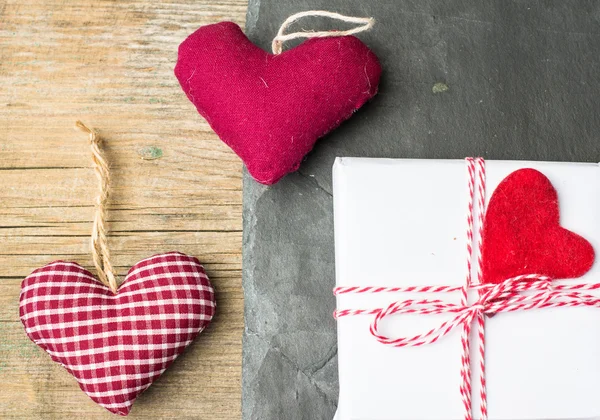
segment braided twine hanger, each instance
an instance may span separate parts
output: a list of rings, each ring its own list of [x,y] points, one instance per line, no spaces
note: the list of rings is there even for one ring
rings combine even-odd
[[[106,226],[107,204],[109,195],[110,183],[110,174],[108,165],[101,147],[101,138],[94,129],[87,126],[80,121],[76,121],[76,127],[89,135],[93,166],[98,181],[99,193],[96,199],[94,220],[91,237],[91,247],[93,262],[97,271],[97,275],[101,283],[110,288],[113,293],[117,293],[118,286],[113,267],[110,262],[110,254],[107,242],[107,231]]]

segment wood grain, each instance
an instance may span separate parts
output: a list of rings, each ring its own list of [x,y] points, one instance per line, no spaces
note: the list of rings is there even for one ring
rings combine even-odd
[[[98,1],[78,0],[6,0],[0,4],[0,417],[25,419],[84,418],[115,418],[81,392],[74,379],[27,338],[18,317],[18,299],[21,280],[36,268],[57,259],[73,260],[90,269],[89,240],[96,187],[86,135],[72,128],[77,118],[98,129],[104,138],[113,181],[109,218],[110,242],[114,264],[121,278],[138,259],[174,249],[197,256],[204,264],[217,291],[218,312],[213,323],[153,386],[139,398],[128,418],[240,419],[241,334],[243,326],[243,295],[241,289],[241,167],[239,160],[218,138],[185,97],[173,73],[179,43],[201,25],[229,19],[243,26],[247,0]]]

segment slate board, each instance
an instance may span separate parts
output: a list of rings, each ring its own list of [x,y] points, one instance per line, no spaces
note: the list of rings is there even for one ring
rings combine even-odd
[[[245,295],[245,323],[243,362],[243,419],[332,419],[337,399],[336,327],[331,315],[334,308],[334,255],[331,183],[331,169],[335,156],[357,156],[411,158],[462,158],[466,156],[483,156],[489,159],[517,159],[600,162],[600,2],[477,0],[452,1],[410,0],[357,1],[353,0],[250,0],[247,22],[247,35],[266,50],[283,19],[298,11],[323,9],[356,16],[373,16],[378,21],[372,31],[358,36],[377,53],[384,70],[378,96],[337,130],[318,142],[297,173],[289,175],[273,187],[262,186],[244,174],[244,211],[243,280]],[[306,28],[340,28],[321,18],[298,24]],[[449,89],[434,94],[434,84],[443,82]]]

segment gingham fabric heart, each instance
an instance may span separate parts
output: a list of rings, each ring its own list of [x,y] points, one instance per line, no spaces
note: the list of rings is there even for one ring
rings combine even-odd
[[[214,291],[202,266],[196,258],[175,252],[153,256],[139,262],[131,268],[117,294],[98,282],[87,270],[75,263],[58,261],[36,270],[23,281],[20,299],[20,316],[29,338],[42,348],[57,362],[63,365],[77,380],[82,390],[93,400],[113,413],[127,416],[135,399],[156,380],[210,322],[215,311]]]

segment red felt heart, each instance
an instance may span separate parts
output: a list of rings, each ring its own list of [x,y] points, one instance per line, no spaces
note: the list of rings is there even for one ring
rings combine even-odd
[[[556,191],[548,178],[537,170],[531,169],[521,169],[510,174],[498,185],[491,198],[486,212],[483,233],[483,283],[496,283],[519,275],[530,274],[540,274],[556,279],[564,279],[580,277],[591,268],[595,258],[593,246],[582,237],[560,226],[558,197]]]
[[[157,379],[211,321],[215,310],[214,292],[202,266],[196,258],[179,253],[167,253],[142,260],[131,268],[117,294],[98,282],[88,271],[75,263],[57,261],[36,270],[23,281],[20,299],[20,315],[28,337],[47,352],[53,360],[64,366],[77,380],[82,390],[93,400],[113,413],[127,415],[135,399]]]
[[[377,92],[381,68],[375,55],[357,38],[350,36],[311,39],[279,55],[272,55],[262,50],[249,41],[237,24],[229,21],[202,27],[192,34],[180,45],[175,74],[188,97],[222,140],[234,150],[245,163],[251,175],[258,181],[265,184],[273,184],[286,174],[296,170],[305,155],[311,150],[318,139],[338,126]]]

